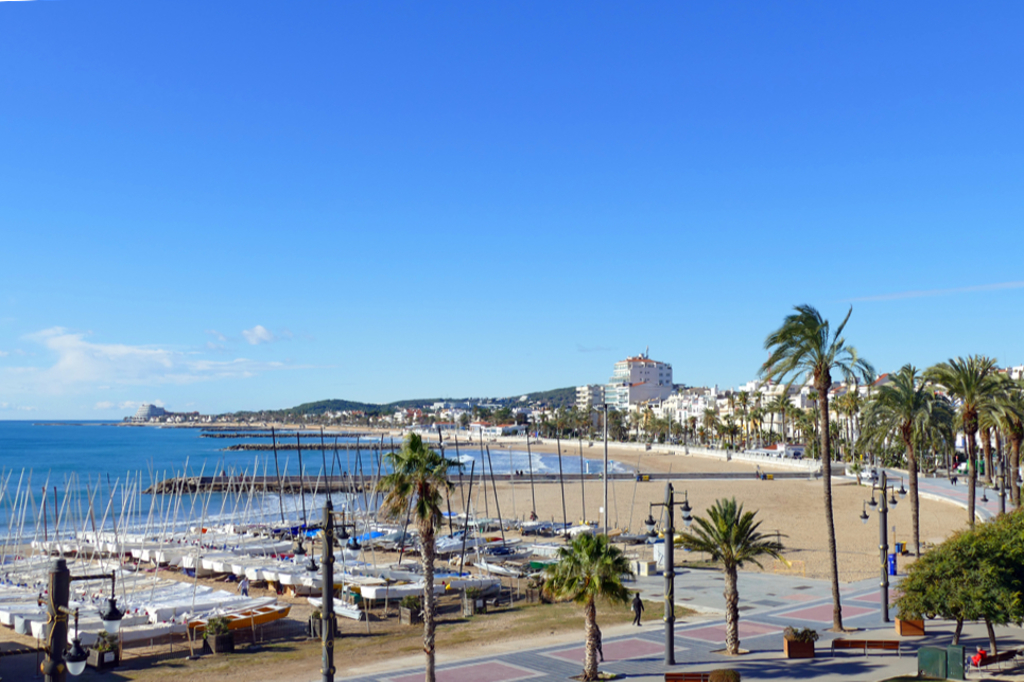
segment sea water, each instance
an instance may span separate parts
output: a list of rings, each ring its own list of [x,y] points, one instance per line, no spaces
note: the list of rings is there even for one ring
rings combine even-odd
[[[118,526],[122,532],[150,532],[225,521],[278,523],[282,510],[289,521],[297,520],[304,509],[312,519],[323,503],[324,495],[263,495],[259,490],[191,495],[144,496],[140,491],[161,480],[184,475],[275,476],[279,468],[281,475],[300,476],[299,457],[297,450],[279,450],[276,467],[273,452],[225,450],[237,443],[271,443],[269,438],[204,438],[200,428],[136,426],[99,422],[42,423],[26,421],[0,421],[0,537],[23,543],[50,535],[58,522],[63,538],[77,531]],[[462,475],[506,474],[511,472],[558,473],[558,456],[497,447],[490,448],[490,457],[477,446],[463,442],[457,447],[446,441],[445,455],[463,462]],[[325,472],[375,475],[379,464],[384,474],[388,470],[375,449],[338,450],[336,459],[331,448],[322,455],[314,430],[303,431],[302,474],[312,482]],[[561,471],[572,475],[582,470],[576,441],[564,441]],[[336,508],[364,506],[360,496],[334,495]],[[598,474],[601,466],[585,460],[582,465],[585,473]],[[294,430],[279,434],[278,443],[295,442]],[[629,467],[613,461],[608,465],[612,473],[630,471]],[[338,442],[356,442],[354,437],[338,437]],[[328,432],[325,439],[329,447],[336,439]],[[385,439],[385,451],[392,444]]]

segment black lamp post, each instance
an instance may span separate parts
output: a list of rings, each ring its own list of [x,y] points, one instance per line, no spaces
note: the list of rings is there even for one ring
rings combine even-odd
[[[84,661],[87,656],[78,638],[77,625],[77,609],[75,635],[70,650],[66,656],[68,626],[67,620],[70,612],[67,607],[70,595],[70,583],[74,581],[101,579],[110,579],[112,586],[111,597],[106,600],[100,611],[100,616],[106,631],[111,634],[116,634],[119,630],[124,614],[117,606],[115,593],[116,581],[116,573],[72,577],[64,559],[60,558],[53,562],[49,574],[49,583],[47,607],[47,623],[45,627],[45,638],[48,643],[46,655],[41,667],[45,682],[66,682],[68,672],[78,676],[84,669]]]
[[[603,419],[604,454],[603,469],[603,506],[602,508],[603,530],[606,537],[608,533],[608,434],[608,405],[605,403],[595,409],[602,413]]]
[[[688,495],[684,490],[684,502],[675,502],[673,485],[669,481],[666,485],[665,501],[661,503],[651,503],[648,509],[658,506],[664,507],[667,520],[665,530],[664,570],[665,584],[665,665],[675,665],[674,650],[674,580],[675,576],[674,567],[674,507],[679,506],[682,511],[682,517],[685,525],[689,526],[692,522],[691,508],[688,502]],[[651,537],[656,537],[655,528],[656,524],[650,512],[645,524]]]
[[[872,496],[870,501],[865,502],[860,517],[861,521],[866,523],[868,519],[866,508],[877,509],[879,517],[879,545],[881,565],[880,596],[880,605],[881,619],[883,623],[889,623],[888,600],[889,583],[888,568],[888,552],[887,515],[890,506],[895,507],[898,503],[896,497],[897,492],[894,485],[888,486],[887,475],[883,468],[878,483],[872,485]],[[881,491],[880,502],[876,502],[874,494],[875,490]],[[901,481],[899,494],[902,498],[906,493]],[[888,499],[887,494],[891,495]]]
[[[355,531],[355,524],[346,523],[343,517],[341,524],[335,524],[332,500],[329,497],[324,506],[323,527],[323,544],[320,569],[322,573],[321,637],[322,645],[322,682],[333,682],[335,673],[334,660],[335,621],[334,612],[334,553],[335,527],[339,528],[337,539],[347,542],[347,548],[357,551],[361,548],[358,540],[347,533],[346,527],[352,527]],[[311,558],[306,570],[316,571],[315,562]]]

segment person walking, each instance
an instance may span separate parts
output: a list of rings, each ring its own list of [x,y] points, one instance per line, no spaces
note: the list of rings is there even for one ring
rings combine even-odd
[[[635,594],[631,604],[631,608],[634,614],[633,624],[637,626],[641,626],[641,614],[645,608],[638,592]]]
[[[244,576],[239,584],[239,589],[241,596],[245,597],[249,597],[249,590],[250,582],[248,577]]]
[[[604,662],[603,653],[603,641],[602,633],[599,627],[595,623],[596,639],[596,647],[600,662]]]

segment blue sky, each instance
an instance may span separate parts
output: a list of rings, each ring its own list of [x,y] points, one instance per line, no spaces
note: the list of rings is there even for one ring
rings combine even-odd
[[[0,418],[112,418],[129,414],[140,401],[211,412],[290,405],[330,397],[380,402],[413,397],[503,395],[606,380],[615,361],[650,346],[652,357],[671,362],[678,382],[732,386],[753,378],[764,357],[763,341],[795,304],[810,303],[836,319],[854,306],[847,339],[882,371],[974,352],[994,355],[1004,364],[1022,364],[1024,174],[1021,3],[449,3],[65,2],[0,2]]]

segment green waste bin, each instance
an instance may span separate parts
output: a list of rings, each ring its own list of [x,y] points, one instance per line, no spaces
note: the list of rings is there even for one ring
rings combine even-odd
[[[947,654],[947,679],[958,680],[966,680],[965,672],[966,647],[958,645],[951,645],[946,648]]]
[[[947,650],[941,647],[927,646],[923,646],[918,649],[918,674],[937,679],[947,679]]]

